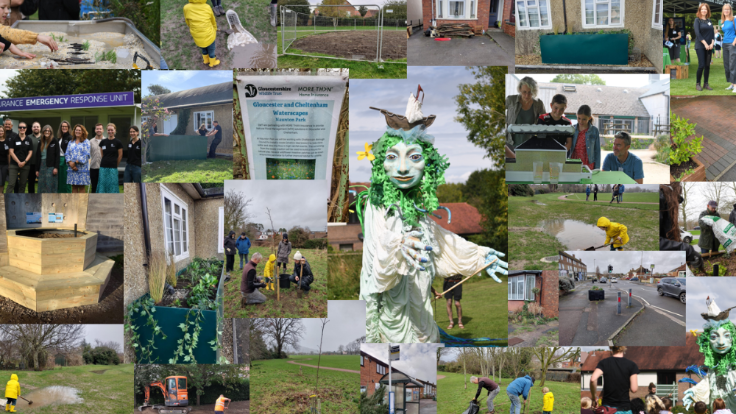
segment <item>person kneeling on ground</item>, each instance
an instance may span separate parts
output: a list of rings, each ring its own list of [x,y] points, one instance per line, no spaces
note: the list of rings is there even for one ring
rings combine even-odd
[[[18,376],[12,373],[10,381],[7,382],[6,387],[5,393],[6,403],[6,411],[11,412],[16,412],[15,407],[17,400],[21,395],[21,389],[18,380]]]
[[[298,251],[294,255],[295,264],[293,273],[290,278],[291,282],[299,285],[299,286],[305,293],[310,291],[310,284],[313,283],[314,279],[311,269],[305,257]],[[300,281],[300,274],[301,276],[301,284]]]
[[[241,296],[246,300],[246,304],[260,304],[266,301],[267,297],[257,290],[266,286],[256,275],[257,273],[256,269],[258,264],[261,260],[263,255],[257,252],[253,254],[251,260],[246,265],[243,270],[240,289],[241,291]]]
[[[623,224],[612,222],[605,217],[600,217],[596,225],[606,233],[606,238],[604,244],[608,244],[611,243],[611,251],[617,250],[622,251],[624,245],[628,243],[630,239],[627,233],[627,227]]]
[[[225,397],[221,394],[217,400],[216,399],[215,413],[218,414],[222,414],[226,408],[225,405],[226,400],[228,403],[231,402],[231,399]]]
[[[478,403],[478,398],[480,395],[483,388],[487,389],[487,399],[486,401],[487,405],[488,413],[495,414],[494,405],[493,403],[495,398],[500,391],[500,386],[493,381],[485,377],[477,378],[479,377],[471,376],[471,383],[479,385],[474,399],[474,402]]]
[[[275,291],[274,285],[275,277],[274,272],[276,257],[274,254],[271,254],[268,261],[265,266],[264,273],[264,277],[266,285],[266,290],[270,289]]]

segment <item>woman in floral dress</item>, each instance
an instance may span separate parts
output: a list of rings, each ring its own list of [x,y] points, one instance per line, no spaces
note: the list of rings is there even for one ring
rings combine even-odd
[[[89,169],[90,153],[90,144],[87,139],[88,133],[83,125],[77,124],[73,130],[74,139],[68,146],[65,155],[66,161],[69,166],[67,174],[67,184],[72,185],[72,193],[86,193],[85,186],[90,185],[90,173]]]
[[[36,173],[39,183],[39,193],[58,193],[58,168],[60,152],[58,140],[54,136],[53,130],[50,125],[45,125],[42,130],[42,139],[38,146],[38,154],[36,155],[36,164],[39,170]]]

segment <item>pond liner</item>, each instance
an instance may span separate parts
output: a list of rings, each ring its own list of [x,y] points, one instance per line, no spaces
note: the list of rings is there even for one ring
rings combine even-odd
[[[161,161],[196,160],[204,160],[207,158],[208,142],[208,137],[196,135],[170,135],[168,136],[157,136],[151,137],[146,150],[146,161],[150,162]]]
[[[155,336],[154,343],[156,349],[152,349],[151,361],[139,362],[139,349],[136,349],[136,359],[139,364],[149,364],[153,363],[168,364],[178,347],[178,341],[184,338],[185,333],[178,325],[185,323],[187,315],[191,309],[156,306],[153,316],[161,330],[166,336],[165,341],[160,334]],[[201,330],[199,335],[197,348],[193,351],[197,364],[216,364],[220,356],[220,350],[214,351],[209,342],[217,338],[217,343],[222,344],[222,339],[217,333],[223,329],[222,319],[224,314],[223,300],[225,273],[225,267],[223,262],[223,270],[219,281],[216,300],[219,307],[215,310],[202,310]],[[145,347],[152,334],[152,327],[146,324],[146,315],[137,314],[132,317],[132,324],[136,326],[141,339],[141,344]],[[195,310],[190,318],[196,317],[196,310]],[[190,328],[187,333],[192,333],[194,329]],[[186,363],[180,359],[177,363]],[[143,297],[150,295],[146,293]]]
[[[547,64],[591,64],[614,65],[628,65],[628,43],[629,35],[624,33],[602,33],[590,32],[588,33],[577,33],[570,35],[552,34],[540,36],[540,44],[542,63]]]

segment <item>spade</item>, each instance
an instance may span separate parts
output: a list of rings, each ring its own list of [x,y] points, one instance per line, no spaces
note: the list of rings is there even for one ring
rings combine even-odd
[[[587,251],[593,251],[610,245],[610,242],[609,244],[605,244],[601,246],[596,247],[594,246],[589,247],[584,250]]]
[[[33,403],[33,401],[27,399],[21,396],[19,396],[19,397],[28,402],[29,405],[32,405]]]

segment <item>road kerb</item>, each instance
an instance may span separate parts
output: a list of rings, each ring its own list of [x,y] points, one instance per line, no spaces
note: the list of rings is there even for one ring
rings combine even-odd
[[[631,323],[632,320],[638,315],[646,308],[636,296],[632,297],[639,302],[641,306],[641,309],[632,315],[625,323],[625,324],[620,327],[607,339],[609,346],[614,346],[613,340],[620,332],[622,330]]]

